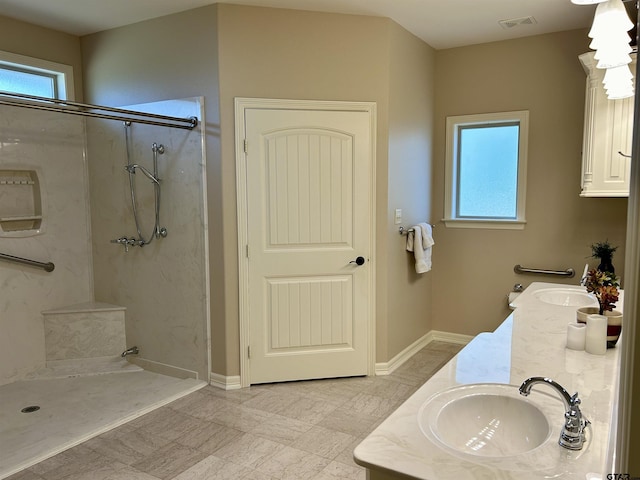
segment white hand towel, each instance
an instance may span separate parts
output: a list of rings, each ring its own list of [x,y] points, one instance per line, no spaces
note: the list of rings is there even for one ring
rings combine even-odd
[[[425,256],[425,250],[423,247],[423,242],[422,227],[419,225],[412,226],[413,232],[409,232],[407,239],[407,250],[414,252],[415,262],[415,268],[417,273],[419,274],[427,272],[431,269],[431,258]]]
[[[419,225],[422,230],[422,245],[425,250],[431,247],[435,244],[432,234],[432,225],[425,223],[420,223]]]
[[[420,223],[419,225],[422,231],[422,245],[424,249],[424,256],[422,261],[426,266],[426,271],[430,271],[432,267],[432,262],[431,258],[432,252],[432,248],[435,243],[433,239],[432,232],[432,228],[430,224],[424,223]]]

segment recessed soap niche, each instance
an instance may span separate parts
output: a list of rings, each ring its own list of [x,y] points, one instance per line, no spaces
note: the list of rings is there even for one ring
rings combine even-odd
[[[8,169],[0,168],[0,237],[27,237],[43,233],[43,197],[41,187],[41,177],[39,169]]]

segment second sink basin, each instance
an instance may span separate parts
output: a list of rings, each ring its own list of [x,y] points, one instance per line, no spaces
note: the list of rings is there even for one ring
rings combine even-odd
[[[448,389],[431,397],[420,409],[418,420],[420,428],[424,435],[447,450],[468,456],[484,458],[503,458],[516,456],[532,451],[546,442],[550,437],[552,429],[546,415],[533,402],[519,394],[517,386],[494,384],[475,384]]]
[[[563,288],[552,288],[548,289],[544,289],[533,292],[533,296],[542,302],[548,304],[572,307],[578,307],[596,305],[597,301],[594,296],[586,292],[577,289]]]

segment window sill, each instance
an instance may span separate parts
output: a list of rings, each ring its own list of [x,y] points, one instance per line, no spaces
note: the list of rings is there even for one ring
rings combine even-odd
[[[456,219],[446,218],[442,220],[447,228],[462,228],[485,229],[523,230],[524,230],[526,221],[522,220],[488,220]]]

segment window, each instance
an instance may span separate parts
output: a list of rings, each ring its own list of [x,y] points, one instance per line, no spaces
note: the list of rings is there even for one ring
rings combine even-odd
[[[447,131],[445,183],[445,203],[444,222],[449,227],[523,229],[525,221],[526,161],[528,128],[528,111],[510,112],[447,117]]]
[[[6,52],[0,51],[0,91],[32,95],[44,97],[68,100],[73,100],[73,82],[72,67],[65,65]]]

